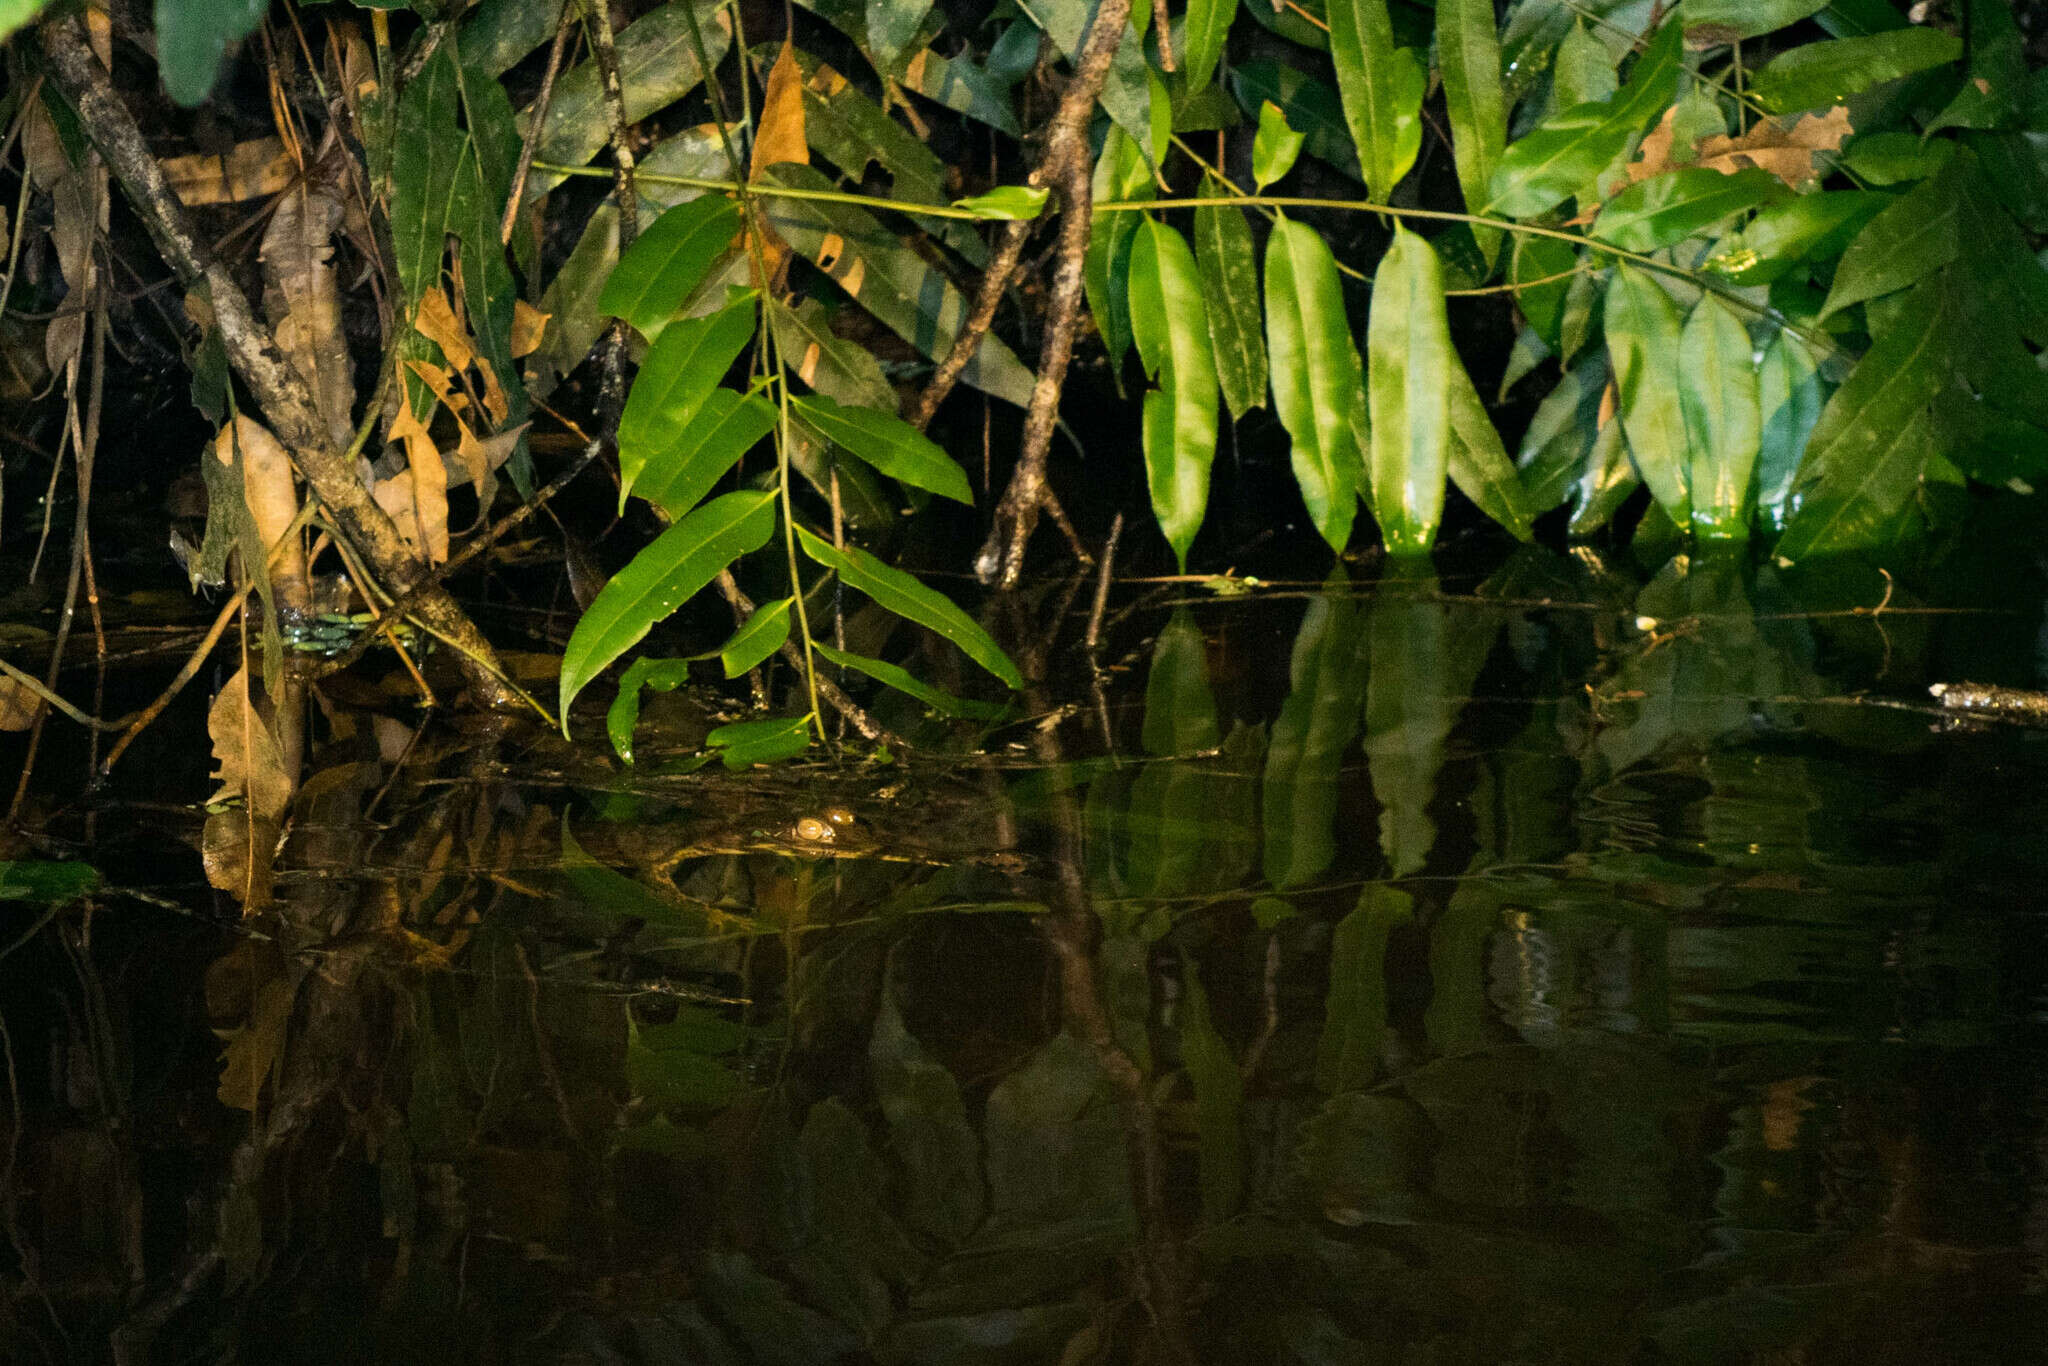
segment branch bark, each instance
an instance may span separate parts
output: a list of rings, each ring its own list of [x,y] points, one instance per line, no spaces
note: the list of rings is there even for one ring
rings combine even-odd
[[[359,551],[395,596],[419,590],[413,614],[453,645],[476,700],[489,707],[511,707],[518,699],[504,683],[492,646],[443,588],[426,583],[430,568],[413,555],[357,477],[353,461],[334,447],[309,386],[256,318],[243,291],[198,236],[76,19],[58,19],[43,23],[39,34],[53,73],[165,259],[187,287],[206,291],[230,361],[338,530]]]
[[[1046,150],[1029,183],[1058,192],[1062,214],[1047,326],[1037,377],[1024,423],[1019,461],[996,512],[991,533],[974,562],[978,578],[1006,589],[1014,588],[1021,575],[1025,549],[1042,511],[1064,520],[1045,480],[1046,463],[1076,334],[1083,293],[1085,257],[1091,234],[1092,192],[1087,136],[1090,119],[1127,26],[1131,0],[1102,0],[1076,63],[1075,73],[1051,122]]]

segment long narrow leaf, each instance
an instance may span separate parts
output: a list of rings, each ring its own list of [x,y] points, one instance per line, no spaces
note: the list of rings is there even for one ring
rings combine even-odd
[[[1682,59],[1681,22],[1667,22],[1636,63],[1625,86],[1610,101],[1567,108],[1509,146],[1501,157],[1490,182],[1488,211],[1526,218],[1546,212],[1579,191],[1624,150],[1628,142],[1672,102]]]
[[[1646,273],[1619,263],[1605,293],[1605,333],[1619,398],[1621,420],[1637,467],[1656,500],[1676,525],[1687,526],[1691,520],[1686,431],[1672,374],[1683,323],[1677,306],[1668,293]]]
[[[1436,0],[1436,41],[1457,173],[1464,201],[1469,211],[1480,213],[1486,204],[1492,174],[1505,147],[1506,119],[1501,76],[1501,61],[1493,0]],[[1498,230],[1475,227],[1472,233],[1490,267],[1493,263],[1501,240]]]
[[[1433,544],[1442,510],[1450,444],[1449,388],[1452,368],[1460,368],[1451,345],[1440,267],[1435,253],[1427,241],[1397,224],[1393,240],[1376,271],[1368,333],[1368,377],[1371,425],[1371,483],[1375,508],[1388,549],[1396,554],[1426,553]]]
[[[1448,454],[1448,477],[1480,510],[1520,541],[1529,541],[1537,512],[1474,385],[1459,359],[1452,353],[1447,377],[1451,442]]]
[[[814,640],[813,650],[829,662],[856,671],[914,698],[941,715],[987,721],[1000,718],[1009,711],[1006,706],[960,698],[917,677],[902,667],[886,661],[846,651],[841,651]]]
[[[1692,529],[1705,540],[1746,539],[1749,529],[1749,499],[1761,438],[1758,383],[1748,331],[1732,309],[1716,295],[1704,295],[1682,329],[1678,357],[1679,397],[1688,439]]]
[[[1420,109],[1427,85],[1426,73],[1412,51],[1397,48],[1385,0],[1327,0],[1332,57],[1347,123],[1371,197],[1384,201],[1413,164],[1420,148]]]
[[[904,571],[893,569],[857,547],[837,548],[799,526],[796,531],[803,550],[813,561],[838,573],[843,582],[897,615],[924,626],[951,641],[979,665],[1012,688],[1023,688],[1023,677],[986,631],[960,608]]]
[[[1146,396],[1143,420],[1143,445],[1152,505],[1161,529],[1185,571],[1186,556],[1206,512],[1210,468],[1217,440],[1217,377],[1211,354],[1209,313],[1194,256],[1178,232],[1158,222],[1147,222],[1134,242],[1130,270],[1130,302],[1134,333],[1145,368],[1160,381],[1160,390]]]
[[[630,392],[619,425],[620,451],[643,463],[682,441],[697,412],[753,337],[757,313],[750,303],[732,305],[704,318],[671,324],[650,349]]]
[[[674,522],[690,512],[743,455],[772,430],[777,416],[774,407],[759,395],[743,395],[725,387],[710,391],[693,416],[668,445],[654,446],[638,441],[620,443],[621,511],[629,495],[638,496],[660,508]]]
[[[740,223],[737,206],[723,197],[705,196],[669,209],[638,237],[615,266],[600,295],[598,305],[602,314],[622,318],[653,342],[703,280],[711,265],[731,248]]]
[[[1203,205],[1194,212],[1195,256],[1206,298],[1208,326],[1220,389],[1233,417],[1241,419],[1248,410],[1264,405],[1267,382],[1267,361],[1253,241],[1244,210],[1224,205]],[[1202,190],[1206,198],[1218,187],[1209,179]]]
[[[895,414],[854,406],[844,406],[822,395],[792,398],[792,405],[812,428],[888,477],[970,506],[974,499],[964,471],[945,451]]]
[[[1268,238],[1265,265],[1267,339],[1276,412],[1290,437],[1292,470],[1313,523],[1334,550],[1344,549],[1356,512],[1356,492],[1364,483],[1364,456],[1352,422],[1362,386],[1361,367],[1346,317],[1334,257],[1320,236],[1308,226],[1283,217]]]

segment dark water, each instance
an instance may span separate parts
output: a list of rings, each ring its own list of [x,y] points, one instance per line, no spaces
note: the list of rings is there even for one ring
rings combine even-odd
[[[685,704],[652,710],[634,770],[603,756],[593,719],[574,748],[526,726],[412,718],[399,694],[324,700],[266,912],[243,922],[200,874],[204,790],[167,759],[93,810],[91,855],[118,889],[60,911],[1,965],[21,1117],[8,1158],[8,1360],[909,1363],[1992,1362],[2048,1360],[2048,736],[2013,726],[1944,727],[1927,683],[2048,684],[2048,623],[2032,569],[1892,588],[1872,569],[1805,577],[1678,561],[1646,581],[1582,556],[1529,552],[1473,573],[1372,572],[1227,596],[1193,583],[1120,586],[1102,634],[1100,691],[1081,645],[1089,593],[1040,588],[1019,653],[1050,681],[984,754],[663,775],[707,723]],[[48,828],[81,840],[87,809],[51,800]],[[5,902],[10,943],[50,908]]]

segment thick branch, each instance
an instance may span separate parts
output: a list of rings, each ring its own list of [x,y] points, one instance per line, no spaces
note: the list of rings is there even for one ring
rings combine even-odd
[[[992,324],[995,313],[1019,261],[1032,224],[1024,219],[1005,223],[993,255],[983,275],[977,297],[952,347],[937,368],[906,419],[922,433],[972,360]]]
[[[1030,178],[1033,185],[1054,189],[1060,195],[1062,218],[1049,306],[1049,319],[1035,384],[1025,419],[1019,462],[995,514],[995,524],[975,563],[978,577],[1006,589],[1014,587],[1021,575],[1025,548],[1041,513],[1054,505],[1045,481],[1046,463],[1077,330],[1083,293],[1085,257],[1091,233],[1092,193],[1087,137],[1090,118],[1127,25],[1131,0],[1102,0],[1076,65],[1076,71],[1053,118],[1044,157]]]
[[[232,276],[195,233],[180,202],[75,19],[44,23],[40,36],[55,76],[165,259],[187,287],[206,291],[230,361],[338,530],[359,551],[393,593],[401,596],[422,582],[428,568],[408,550],[391,521],[362,485],[349,458],[334,448],[308,384],[277,347]],[[416,617],[455,647],[463,670],[478,700],[491,707],[512,705],[516,699],[502,682],[491,646],[445,590],[434,586],[419,594]]]

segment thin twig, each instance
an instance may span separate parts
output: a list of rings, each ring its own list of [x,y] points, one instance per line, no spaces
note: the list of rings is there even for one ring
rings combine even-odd
[[[501,247],[509,247],[517,220],[540,137],[544,128],[556,81],[565,53],[572,26],[576,0],[563,0],[560,18],[540,87],[532,106],[529,125],[523,140],[501,226]]]
[[[1124,521],[1122,512],[1118,511],[1114,517],[1099,564],[1099,570],[1083,645],[1091,655],[1099,648],[1100,632],[1110,590],[1114,560]]]
[[[996,312],[1022,254],[1032,223],[1024,219],[1005,223],[981,281],[973,306],[947,355],[941,360],[907,418],[918,431],[924,431],[971,361],[992,324]]]
[[[903,751],[910,748],[905,741],[874,720],[870,714],[826,676],[813,673],[819,698],[839,712],[865,738]],[[715,583],[741,620],[751,617],[756,606],[738,585],[729,570],[721,570]],[[795,642],[786,639],[778,651],[790,665],[801,673],[805,670],[805,655]]]

